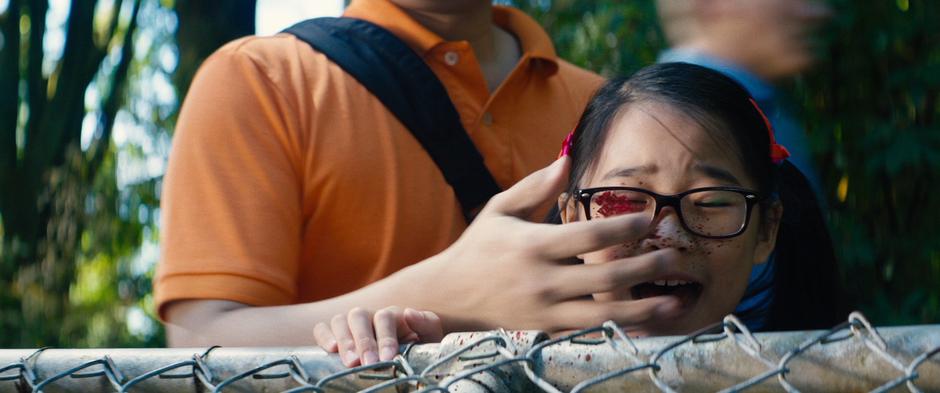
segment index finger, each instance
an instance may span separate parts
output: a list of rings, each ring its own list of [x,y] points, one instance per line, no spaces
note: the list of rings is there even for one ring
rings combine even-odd
[[[628,214],[606,218],[586,221],[581,221],[558,225],[550,224],[538,224],[542,227],[533,236],[538,239],[537,243],[539,255],[553,259],[565,259],[604,248],[610,246],[641,239],[648,234],[651,222],[648,217],[638,214]]]
[[[377,311],[373,318],[373,325],[375,330],[376,340],[379,347],[379,361],[386,361],[391,360],[398,354],[399,346],[399,336],[403,336],[411,332],[403,322],[403,318],[401,310],[396,307],[390,307]]]

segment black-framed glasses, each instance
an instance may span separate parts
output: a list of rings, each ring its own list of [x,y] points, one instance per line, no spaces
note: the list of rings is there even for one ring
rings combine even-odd
[[[664,207],[669,206],[673,207],[683,227],[690,232],[701,237],[718,239],[738,236],[746,230],[753,206],[765,198],[756,191],[735,187],[712,187],[698,188],[672,195],[662,195],[646,189],[630,187],[597,187],[599,188],[578,189],[573,196],[583,207],[587,219],[608,217],[626,214],[644,214],[651,223]]]

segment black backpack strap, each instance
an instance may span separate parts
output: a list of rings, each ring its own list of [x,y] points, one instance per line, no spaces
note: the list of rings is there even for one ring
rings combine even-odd
[[[349,18],[317,18],[301,22],[285,30],[311,45],[316,50],[322,53],[356,79],[384,104],[414,136],[429,154],[453,189],[468,222],[472,219],[475,211],[500,190],[485,165],[483,159],[460,122],[460,118],[444,87],[421,57],[393,34],[370,22]]]

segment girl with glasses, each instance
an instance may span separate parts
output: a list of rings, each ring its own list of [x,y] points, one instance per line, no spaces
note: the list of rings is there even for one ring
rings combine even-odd
[[[774,330],[820,328],[835,323],[841,317],[836,302],[834,254],[818,206],[802,174],[786,161],[786,149],[776,144],[770,124],[746,90],[720,73],[687,63],[664,63],[645,68],[629,79],[613,79],[596,94],[570,139],[568,149],[572,162],[568,191],[559,198],[560,220],[565,223],[626,214],[641,216],[650,222],[650,233],[643,239],[579,256],[585,264],[606,263],[652,252],[679,253],[679,259],[657,278],[641,284],[593,295],[596,300],[642,299],[657,296],[674,296],[680,301],[680,310],[674,318],[655,320],[633,328],[631,333],[641,335],[685,334],[721,319],[725,314],[736,313],[756,330]]]
[[[595,94],[571,135],[566,140],[561,154],[570,155],[571,167],[568,184],[549,220],[563,224],[626,215],[640,217],[649,225],[646,237],[578,256],[572,263],[596,264],[626,263],[639,256],[660,255],[663,262],[655,266],[655,272],[636,272],[650,278],[635,284],[592,295],[597,301],[636,301],[655,297],[672,298],[669,316],[643,321],[625,328],[631,336],[688,334],[734,312],[755,330],[811,329],[832,326],[844,315],[837,300],[835,260],[832,245],[815,198],[803,175],[785,160],[787,150],[774,142],[773,131],[760,109],[743,87],[718,72],[687,63],[663,63],[646,67],[629,78],[612,79]],[[350,312],[372,316],[379,344],[400,340],[436,341],[442,337],[441,320],[431,312],[391,307],[372,314],[359,309]],[[314,332],[318,343],[328,351],[338,335],[348,336],[345,318],[334,318],[332,326],[318,325]]]

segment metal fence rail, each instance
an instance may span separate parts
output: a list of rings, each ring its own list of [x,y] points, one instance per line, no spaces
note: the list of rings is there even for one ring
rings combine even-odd
[[[591,391],[749,391],[876,391],[940,392],[940,324],[874,329],[860,313],[852,313],[846,322],[828,331],[780,332],[751,334],[733,315],[718,324],[686,337],[656,337],[631,340],[612,322],[554,339],[535,331],[499,331],[449,334],[440,344],[406,346],[395,360],[351,369],[344,368],[337,357],[316,348],[103,349],[0,350],[0,392],[120,391],[147,392],[206,391],[218,392],[273,391],[304,392],[338,391],[509,392],[523,391],[570,392]]]

